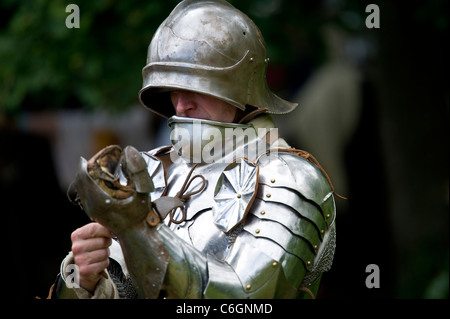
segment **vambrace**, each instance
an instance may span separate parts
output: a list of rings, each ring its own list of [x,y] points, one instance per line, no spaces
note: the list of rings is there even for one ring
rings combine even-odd
[[[159,235],[165,246],[165,248],[170,257],[168,263],[165,277],[162,288],[162,296],[169,298],[182,298],[195,299],[202,298],[203,292],[207,279],[206,275],[207,271],[207,261],[205,256],[200,252],[173,233],[167,226],[160,224],[157,228]]]

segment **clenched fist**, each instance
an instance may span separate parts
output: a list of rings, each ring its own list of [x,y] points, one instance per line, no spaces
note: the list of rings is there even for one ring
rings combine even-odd
[[[75,230],[71,235],[72,245],[72,251],[75,263],[79,268],[80,282],[80,286],[90,292],[93,293],[98,282],[101,278],[103,272],[107,267],[109,263],[109,247],[112,243],[112,239],[114,236],[107,228],[97,223],[93,222]]]

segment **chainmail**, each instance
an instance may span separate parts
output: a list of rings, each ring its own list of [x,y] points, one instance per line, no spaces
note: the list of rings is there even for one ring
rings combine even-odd
[[[301,286],[309,287],[319,277],[321,273],[328,271],[331,268],[334,256],[335,249],[336,243],[336,230],[334,224],[330,229],[329,237],[321,254],[317,256],[317,260],[315,262],[313,267],[310,271],[306,273]]]
[[[137,293],[133,285],[130,277],[126,277],[123,273],[120,264],[115,260],[110,258],[109,260],[110,262],[107,268],[109,274],[111,278],[118,290],[120,299],[137,299]]]
[[[241,223],[236,226],[233,230],[231,230],[227,236],[228,246],[229,249],[235,241],[240,232],[243,230],[245,221],[242,221]]]

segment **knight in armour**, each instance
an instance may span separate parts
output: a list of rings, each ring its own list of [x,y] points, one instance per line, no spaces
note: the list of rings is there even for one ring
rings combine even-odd
[[[150,43],[139,98],[143,106],[168,120],[172,144],[148,151],[138,151],[129,145],[124,149],[113,145],[102,150],[89,160],[81,159],[74,186],[79,204],[93,221],[71,233],[72,249],[65,259],[51,293],[52,298],[307,298],[316,296],[322,274],[331,268],[335,247],[335,222],[336,212],[333,187],[327,175],[312,155],[291,147],[279,135],[271,118],[272,114],[286,114],[298,106],[275,95],[266,84],[266,71],[269,61],[261,32],[248,17],[224,0],[185,0],[178,4],[157,30]]]

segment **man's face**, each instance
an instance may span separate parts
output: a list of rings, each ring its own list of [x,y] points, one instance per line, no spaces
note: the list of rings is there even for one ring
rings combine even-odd
[[[236,107],[214,97],[203,94],[184,90],[177,90],[171,92],[170,96],[176,112],[177,117],[178,116],[210,120],[230,123],[234,120],[236,112]]]

